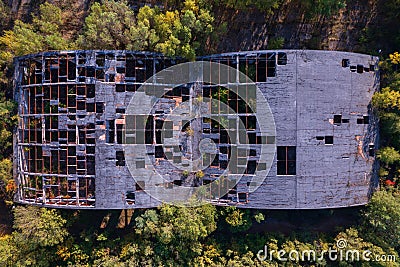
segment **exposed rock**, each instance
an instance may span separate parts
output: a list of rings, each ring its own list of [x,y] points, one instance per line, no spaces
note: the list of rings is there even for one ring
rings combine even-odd
[[[218,36],[216,41],[210,45],[210,50],[217,52],[255,50],[268,48],[268,41],[272,38],[284,37],[284,48],[300,48],[334,50],[356,51],[360,51],[360,38],[362,34],[362,30],[375,22],[377,11],[377,0],[359,0],[357,1],[350,1],[345,8],[330,16],[320,16],[308,19],[301,5],[301,1],[286,1],[273,15],[267,16],[257,10],[242,11],[230,10],[219,10],[215,11],[216,23],[220,24],[225,21],[227,25],[227,33],[223,36]]]

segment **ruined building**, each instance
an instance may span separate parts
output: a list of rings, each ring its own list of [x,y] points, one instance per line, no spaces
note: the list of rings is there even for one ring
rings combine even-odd
[[[155,53],[127,51],[67,51],[39,53],[15,58],[14,94],[18,105],[18,125],[15,135],[14,172],[18,187],[16,202],[43,206],[76,209],[121,209],[154,207],[163,202],[179,202],[200,199],[219,205],[236,205],[240,207],[278,209],[306,209],[343,207],[367,204],[370,194],[377,186],[377,164],[374,159],[378,135],[378,125],[370,106],[371,96],[379,88],[378,59],[368,55],[331,51],[281,50],[227,53],[202,57],[193,63]]]

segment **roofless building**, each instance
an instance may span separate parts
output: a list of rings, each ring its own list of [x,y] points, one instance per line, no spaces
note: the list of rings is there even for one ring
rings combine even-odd
[[[14,94],[18,105],[18,126],[15,134],[14,167],[18,190],[15,200],[20,203],[70,209],[120,209],[156,207],[162,202],[186,201],[194,197],[219,205],[235,205],[248,208],[271,209],[308,209],[346,207],[366,204],[371,193],[377,186],[377,164],[374,153],[378,136],[378,125],[369,105],[373,94],[379,88],[378,59],[369,55],[331,51],[281,50],[238,52],[206,56],[193,63],[155,53],[127,51],[67,51],[39,53],[15,58]]]

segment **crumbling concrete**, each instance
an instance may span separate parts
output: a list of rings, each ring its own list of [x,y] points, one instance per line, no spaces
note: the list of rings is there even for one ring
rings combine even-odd
[[[47,52],[15,58],[15,98],[19,105],[18,112],[19,119],[15,147],[16,180],[18,185],[17,202],[60,208],[120,209],[153,207],[160,204],[165,194],[174,193],[177,199],[192,193],[202,185],[201,198],[217,205],[235,205],[251,208],[292,209],[333,208],[367,204],[370,194],[377,186],[377,164],[374,153],[377,147],[378,125],[370,106],[371,97],[379,86],[378,59],[368,55],[330,51],[281,50],[228,53],[198,58],[204,61],[230,65],[232,71],[218,73],[219,85],[199,82],[170,84],[166,82],[175,73],[159,72],[184,61],[180,59],[172,59],[156,53],[124,51],[71,51]],[[258,114],[268,114],[271,109],[277,129],[267,129]],[[242,71],[257,84],[258,90],[250,89],[251,81],[242,78],[237,71]],[[253,188],[255,173],[264,175],[261,185]],[[154,91],[139,89],[148,78]],[[194,120],[188,115],[196,109],[202,116]],[[269,105],[261,105],[260,98],[265,98]],[[160,199],[154,194],[164,194]],[[141,100],[132,103],[132,98]],[[184,172],[189,166],[192,171]]]

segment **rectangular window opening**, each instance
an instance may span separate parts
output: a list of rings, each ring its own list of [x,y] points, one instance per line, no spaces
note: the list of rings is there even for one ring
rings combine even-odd
[[[257,162],[254,160],[249,160],[247,163],[246,174],[255,174],[257,166]]]
[[[350,63],[350,60],[348,59],[342,59],[342,67],[346,68],[349,67]]]
[[[93,103],[86,103],[86,111],[89,112],[95,112],[95,104]]]
[[[364,69],[363,65],[357,65],[357,73],[363,73]]]
[[[257,65],[256,69],[257,77],[257,82],[266,82],[267,74],[266,76],[266,71],[267,67],[265,54],[262,54],[258,55]]]
[[[325,144],[328,145],[333,145],[333,136],[325,136]]]
[[[375,148],[374,144],[369,144],[369,155],[370,157],[374,157],[375,155]]]
[[[334,124],[341,124],[342,120],[342,115],[334,115],[334,116],[333,120]]]
[[[287,63],[287,54],[283,52],[278,52],[278,60],[277,64],[280,65],[286,65]]]
[[[145,181],[137,181],[135,185],[135,187],[136,191],[140,191],[145,190]]]
[[[125,92],[125,84],[116,84],[116,92]]]
[[[370,116],[367,115],[363,116],[363,124],[369,124],[369,117]]]
[[[86,94],[87,98],[94,98],[95,96],[95,85],[93,84],[88,84],[87,87],[87,92]]]
[[[135,92],[136,90],[136,85],[132,84],[128,84],[127,86],[126,84],[126,91],[129,92]]]
[[[119,144],[123,144],[125,132],[124,134],[124,125],[122,124],[117,124],[116,127],[117,143]]]
[[[247,203],[248,201],[248,193],[238,193],[238,201],[242,203]]]
[[[164,152],[162,146],[155,146],[155,157],[158,158],[164,158]]]
[[[181,186],[182,184],[182,180],[174,180],[173,183],[174,185]]]
[[[130,205],[136,204],[135,203],[135,192],[131,191],[127,191],[126,194],[126,202]]]
[[[274,53],[267,53],[267,77],[275,77],[276,75],[276,54]]]
[[[115,137],[115,120],[107,120],[106,125],[106,143],[114,143]]]
[[[294,146],[278,146],[277,149],[277,175],[296,175],[296,147]]]
[[[100,113],[100,114],[104,112],[104,102],[96,102],[96,113]]]
[[[125,108],[116,108],[116,113],[125,114]]]
[[[116,166],[125,166],[125,159],[124,152],[122,151],[116,151]]]

